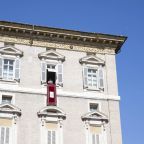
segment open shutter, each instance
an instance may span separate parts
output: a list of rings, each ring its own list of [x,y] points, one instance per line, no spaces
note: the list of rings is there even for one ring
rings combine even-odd
[[[57,84],[63,86],[63,64],[57,64]]]
[[[46,83],[46,64],[43,60],[41,63],[41,83]]]
[[[88,82],[87,77],[88,69],[85,65],[83,68],[83,82],[84,88],[87,88],[88,86]]]
[[[19,58],[16,58],[15,63],[15,79],[19,81],[20,79],[20,62]]]
[[[3,76],[3,60],[0,56],[0,78],[4,77]]]
[[[103,69],[101,65],[98,70],[98,74],[99,84],[99,88],[103,89],[104,87],[104,80]]]

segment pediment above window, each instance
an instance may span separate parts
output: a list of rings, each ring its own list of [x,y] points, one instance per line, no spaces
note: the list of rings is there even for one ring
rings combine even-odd
[[[81,117],[83,121],[84,120],[87,120],[92,121],[90,120],[95,121],[102,121],[100,122],[106,121],[104,122],[108,123],[108,117],[104,114],[98,111],[92,111],[94,112],[90,112],[85,114]]]
[[[21,115],[21,109],[20,109],[17,107],[11,104],[5,103],[6,104],[1,104],[0,107],[0,113],[4,113],[11,114],[15,115],[15,114],[19,116]]]
[[[12,55],[19,56],[23,56],[23,52],[19,50],[13,46],[5,46],[7,47],[2,47],[0,48],[0,52],[1,54]]]
[[[48,50],[50,51],[43,52],[39,54],[38,53],[38,57],[42,59],[42,58],[47,59],[55,60],[60,61],[58,60],[63,61],[65,60],[65,56],[62,55],[57,52],[58,51],[52,50]]]
[[[66,114],[63,112],[64,111],[59,108],[55,106],[47,106],[43,108],[38,112],[38,116],[41,117],[55,117],[59,118],[66,119]]]
[[[81,63],[84,64],[82,63],[89,64],[96,64],[103,65],[106,63],[101,59],[99,58],[94,55],[91,55],[84,57],[80,59],[80,63]]]

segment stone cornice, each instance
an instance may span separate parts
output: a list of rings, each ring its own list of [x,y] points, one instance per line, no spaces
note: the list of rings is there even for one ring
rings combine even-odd
[[[77,31],[69,30],[54,28],[39,26],[32,25],[26,24],[16,23],[12,22],[0,21],[0,35],[1,35],[0,39],[1,41],[1,37],[7,37],[12,39],[18,43],[30,45],[46,47],[48,46],[48,42],[61,44],[65,44],[69,45],[69,49],[72,50],[81,51],[92,52],[90,51],[95,52],[94,48],[95,49],[101,49],[102,53],[104,52],[105,54],[104,50],[107,49],[110,51],[113,50],[115,54],[116,53],[118,52],[125,41],[126,41],[127,37],[121,36],[112,35],[97,33],[93,33]],[[90,49],[75,49],[74,46],[78,46],[80,45],[90,47]],[[6,39],[7,41],[9,40],[7,39]],[[20,40],[21,38],[21,42]]]

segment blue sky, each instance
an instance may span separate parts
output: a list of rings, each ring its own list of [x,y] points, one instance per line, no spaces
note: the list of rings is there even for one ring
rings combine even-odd
[[[128,36],[128,39],[122,48],[121,53],[117,55],[117,68],[119,87],[119,94],[121,97],[121,116],[123,136],[123,144],[136,144],[144,142],[144,123],[144,112],[143,106],[144,102],[144,83],[143,85],[144,77],[144,37],[144,0],[22,0],[24,1],[16,0],[0,0],[0,19],[3,20],[13,21],[53,27],[70,29],[93,32],[97,32]]]

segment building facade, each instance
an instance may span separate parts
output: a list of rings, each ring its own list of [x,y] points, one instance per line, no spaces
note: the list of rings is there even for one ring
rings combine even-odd
[[[127,37],[97,33],[92,33],[69,30],[45,27],[11,22],[1,21],[0,24],[0,144],[122,144],[119,104],[120,98],[118,94],[116,68],[115,57],[121,48]],[[47,105],[47,79],[50,76],[47,71],[56,73],[56,79],[55,83],[56,87],[57,101],[57,105]]]

